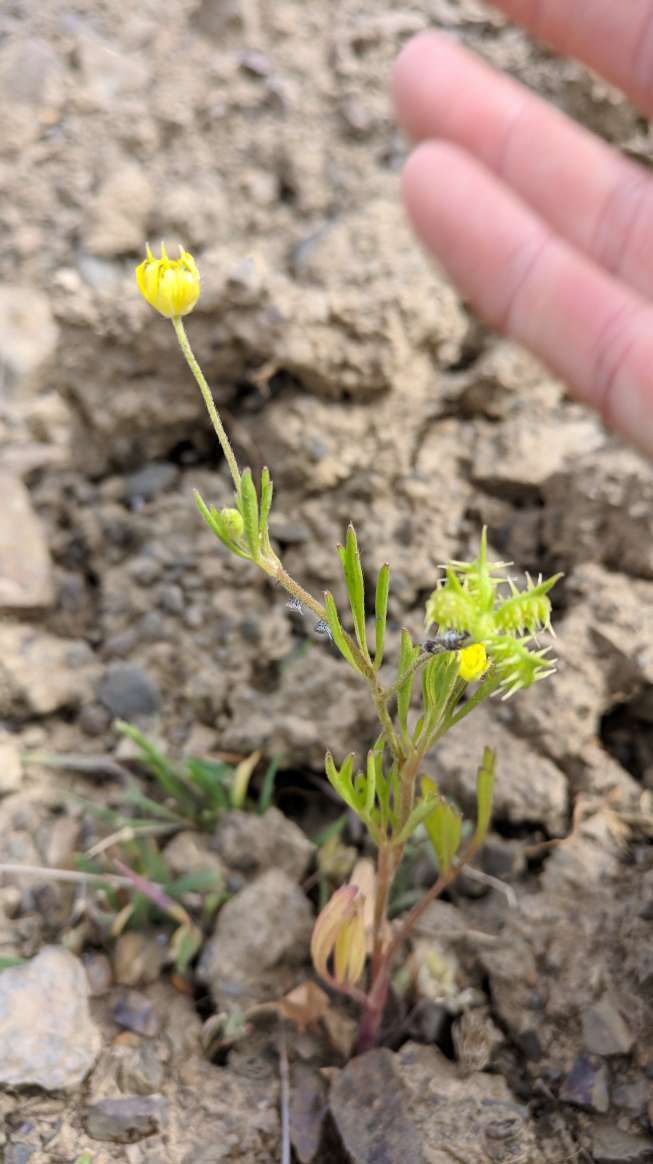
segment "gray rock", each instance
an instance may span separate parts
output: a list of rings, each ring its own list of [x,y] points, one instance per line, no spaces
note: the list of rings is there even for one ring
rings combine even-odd
[[[140,470],[128,476],[126,483],[128,497],[130,501],[148,501],[175,485],[179,477],[179,470],[174,464],[166,462],[153,462]]]
[[[612,1090],[612,1101],[614,1105],[622,1107],[640,1117],[645,1114],[649,1103],[653,1103],[653,1084],[643,1077],[633,1081],[617,1083]]]
[[[9,1086],[38,1086],[51,1091],[73,1088],[80,1084],[94,1064],[100,1049],[100,1035],[89,1015],[87,979],[81,963],[70,952],[57,947],[47,947],[30,962],[5,970],[0,976],[0,1083]]]
[[[635,1135],[621,1130],[613,1120],[608,1121],[597,1121],[592,1130],[592,1151],[595,1164],[651,1164],[653,1160],[653,1138]]]
[[[348,1158],[355,1164],[373,1164],[377,1160],[387,1164],[425,1164],[426,1160],[416,1128],[407,1113],[407,1100],[393,1053],[385,1048],[378,1048],[352,1060],[338,1073],[331,1088],[330,1109],[339,1135]]]
[[[476,1072],[466,1077],[435,1048],[407,1043],[397,1055],[380,1048],[351,1061],[335,1078],[331,1089],[330,1110],[351,1164],[452,1164],[455,1160],[471,1164],[495,1164],[528,1160],[529,1164],[544,1164],[544,1158],[537,1148],[535,1130],[525,1109],[516,1105],[503,1077]]]
[[[41,293],[30,287],[5,284],[0,289],[0,359],[3,369],[3,387],[12,389],[29,383],[53,354],[57,345],[59,330],[54,320],[48,299]]]
[[[592,1056],[579,1056],[564,1080],[560,1092],[560,1100],[596,1113],[606,1113],[609,1109],[610,1104],[607,1067],[601,1060]]]
[[[152,937],[137,931],[128,931],[118,937],[113,954],[113,968],[116,981],[122,985],[132,987],[153,982],[159,978],[165,954],[164,948]]]
[[[131,1143],[161,1131],[164,1102],[160,1096],[143,1097],[139,1096],[127,1096],[123,1098],[107,1098],[87,1105],[82,1114],[83,1124],[88,1135],[95,1139],[123,1143]]]
[[[607,1056],[628,1054],[634,1044],[634,1036],[629,1029],[611,997],[607,993],[597,1003],[583,1011],[581,1018],[584,1045],[587,1050],[595,1054]]]
[[[87,979],[90,997],[100,997],[108,993],[113,983],[113,979],[110,961],[106,955],[97,951],[88,951],[81,956]]]
[[[123,1047],[118,1074],[118,1082],[121,1090],[127,1093],[142,1095],[149,1095],[160,1092],[164,1078],[164,1069],[157,1048],[150,1043],[141,1043],[138,1047]]]
[[[215,833],[215,847],[225,863],[233,869],[245,872],[261,872],[270,868],[279,868],[295,881],[300,881],[304,875],[316,847],[306,836],[299,827],[275,807],[271,807],[261,816],[239,811],[227,812],[220,817]]]
[[[154,198],[154,191],[150,180],[142,167],[133,162],[129,162],[111,171],[94,196],[88,210],[86,225],[84,231],[84,242],[87,250],[93,255],[108,257],[138,251],[147,232],[146,226]]]
[[[5,613],[34,611],[47,608],[53,604],[54,590],[50,555],[45,533],[39,518],[33,509],[28,491],[18,478],[6,473],[0,473],[0,494],[2,501],[0,508],[0,612]]]
[[[14,737],[9,733],[0,731],[0,796],[17,791],[22,783],[23,773],[20,750],[20,746]]]
[[[228,901],[219,914],[214,935],[204,948],[199,967],[200,977],[208,983],[220,1008],[277,998],[294,984],[299,966],[306,961],[313,923],[312,911],[308,901],[296,884],[282,870],[272,869],[257,878]]]
[[[161,1028],[161,1018],[154,1006],[147,996],[135,990],[128,990],[121,995],[113,1006],[112,1017],[117,1024],[125,1029],[147,1037],[153,1037],[158,1034]]]
[[[98,686],[97,696],[101,703],[117,718],[130,719],[154,715],[160,708],[160,695],[158,687],[142,668],[134,664],[114,664],[107,669]]]
[[[20,623],[0,624],[0,715],[9,715],[21,718],[26,715],[44,716],[65,707],[75,707],[90,698],[92,680],[95,674],[92,652],[86,643],[58,638],[30,625]]]
[[[35,1151],[35,1147],[26,1143],[16,1142],[7,1145],[4,1150],[3,1164],[28,1164]]]
[[[476,769],[485,745],[493,747],[497,754],[497,777],[494,796],[494,815],[513,824],[543,824],[553,835],[563,835],[566,830],[568,795],[566,778],[556,765],[522,739],[517,738],[497,719],[497,709],[480,706],[472,717],[443,738],[438,745],[434,770],[441,791],[461,802],[469,813],[475,812]]]

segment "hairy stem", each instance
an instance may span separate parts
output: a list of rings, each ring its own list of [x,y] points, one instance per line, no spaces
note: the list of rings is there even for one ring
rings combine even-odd
[[[212,397],[211,391],[198,362],[195,357],[190,345],[182,320],[179,316],[173,316],[172,323],[182,352],[199,387],[213,426],[232,477],[237,493],[240,488],[240,474],[233,450]]]

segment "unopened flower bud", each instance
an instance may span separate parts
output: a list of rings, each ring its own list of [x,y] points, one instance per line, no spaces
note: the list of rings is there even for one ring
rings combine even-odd
[[[244,521],[240,512],[234,508],[223,508],[220,512],[220,517],[224,523],[225,531],[234,541],[238,540],[242,535],[244,531]]]
[[[139,290],[149,304],[167,318],[179,317],[188,314],[196,304],[200,293],[200,277],[194,258],[179,246],[179,259],[170,259],[167,254],[165,244],[161,243],[161,258],[155,259],[148,243],[146,248],[147,257],[136,269],[136,278]]]
[[[314,927],[311,945],[311,956],[317,973],[326,980],[333,980],[342,987],[354,986],[362,976],[365,964],[366,946],[363,910],[364,896],[355,885],[349,884],[338,889],[318,917]],[[333,971],[329,972],[328,963],[333,958]]]

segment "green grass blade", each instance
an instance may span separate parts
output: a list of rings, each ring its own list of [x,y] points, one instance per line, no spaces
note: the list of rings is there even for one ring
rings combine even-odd
[[[264,776],[258,798],[257,811],[258,815],[263,815],[272,804],[276,776],[279,766],[280,760],[280,756],[274,756],[269,763]]]

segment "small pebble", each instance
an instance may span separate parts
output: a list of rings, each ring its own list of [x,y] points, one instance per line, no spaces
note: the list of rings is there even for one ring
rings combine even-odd
[[[134,990],[124,992],[114,1005],[112,1015],[115,1022],[123,1028],[147,1037],[155,1037],[161,1029],[161,1018],[148,998],[143,994]]]

